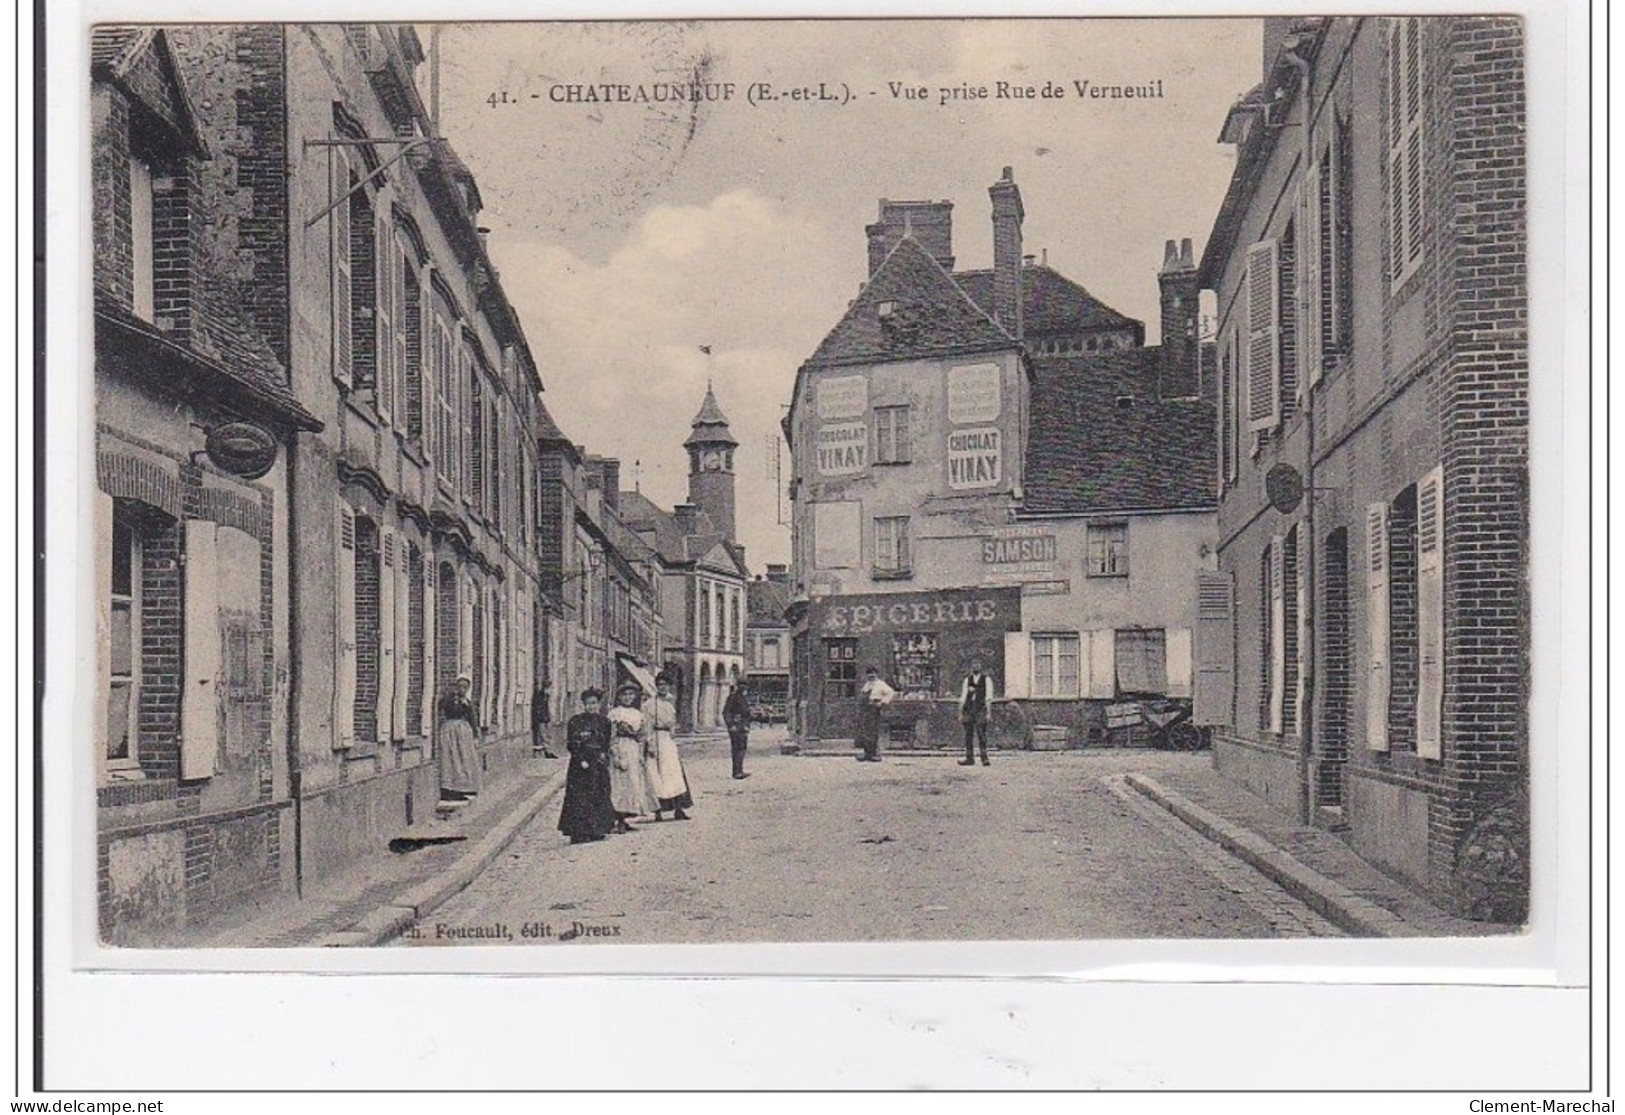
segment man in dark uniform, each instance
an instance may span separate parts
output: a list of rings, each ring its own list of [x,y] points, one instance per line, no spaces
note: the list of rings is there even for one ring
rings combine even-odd
[[[733,680],[722,711],[730,739],[733,771],[731,776],[736,780],[748,777],[743,768],[752,714],[744,686],[737,680]]]
[[[547,744],[547,734],[550,721],[550,693],[547,685],[544,681],[535,691],[531,707],[532,754],[551,759],[556,757]]]
[[[987,736],[991,702],[993,696],[991,679],[983,672],[982,663],[973,659],[971,670],[962,683],[959,705],[960,718],[964,729],[965,758],[959,761],[959,765],[972,766],[975,762],[974,743],[979,742],[981,763],[985,766],[990,765],[988,753]]]

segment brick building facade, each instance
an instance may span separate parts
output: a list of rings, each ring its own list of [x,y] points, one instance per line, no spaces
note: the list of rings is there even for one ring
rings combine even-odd
[[[1528,911],[1527,711],[1528,553],[1524,81],[1521,24],[1512,18],[1267,19],[1264,81],[1232,109],[1221,139],[1237,145],[1238,166],[1201,264],[1201,283],[1218,294],[1220,373],[1219,574],[1204,583],[1202,671],[1212,684],[1198,699],[1198,715],[1216,726],[1217,768],[1289,811],[1341,831],[1361,853],[1466,916],[1518,922]]]

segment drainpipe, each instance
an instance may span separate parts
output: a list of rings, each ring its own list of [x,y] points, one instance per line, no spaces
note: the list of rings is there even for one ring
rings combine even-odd
[[[1305,538],[1300,548],[1304,605],[1300,609],[1300,623],[1304,630],[1299,649],[1303,660],[1300,675],[1303,697],[1299,721],[1301,736],[1300,773],[1300,814],[1305,822],[1313,822],[1319,794],[1312,780],[1314,769],[1314,726],[1317,624],[1315,620],[1316,605],[1315,556],[1317,541],[1315,522],[1315,419],[1312,386],[1305,375],[1304,401],[1306,442],[1304,474]],[[1310,64],[1292,50],[1287,50],[1281,57],[1299,73],[1303,120],[1299,182],[1303,183],[1313,156],[1312,131],[1314,112]]]
[[[296,428],[291,435],[287,451],[287,520],[289,683],[286,715],[287,719],[289,793],[292,806],[295,888],[296,897],[303,897],[304,853],[302,822],[302,784],[300,752],[302,673],[299,573],[299,563],[295,556],[295,547],[300,536],[297,525],[297,446],[301,435]],[[287,288],[285,330],[291,386],[293,375],[294,328],[292,268],[296,218],[293,203],[292,178],[284,178],[285,203],[284,242],[286,246],[283,281]],[[286,147],[293,130],[292,110],[288,90],[289,50],[287,30],[284,26],[282,46],[284,142]]]

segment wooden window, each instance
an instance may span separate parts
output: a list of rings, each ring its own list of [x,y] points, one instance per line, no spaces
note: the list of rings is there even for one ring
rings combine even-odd
[[[1076,698],[1080,696],[1080,636],[1075,633],[1058,633],[1050,634],[1034,633],[1031,638],[1031,663],[1032,667],[1030,695],[1035,698]]]
[[[1418,755],[1435,760],[1442,758],[1442,704],[1444,677],[1443,513],[1444,509],[1443,471],[1441,466],[1431,472],[1418,484],[1417,555],[1418,687],[1417,691],[1416,736]]]
[[[394,249],[393,235],[386,218],[380,213],[374,225],[373,255],[375,271],[374,340],[380,416],[386,421],[393,421],[400,405],[397,354],[395,336],[396,308],[400,266],[398,254]]]
[[[331,160],[330,199],[334,206],[330,214],[332,315],[331,327],[332,343],[331,359],[334,379],[346,390],[353,386],[353,282],[352,273],[351,206],[346,195],[358,182],[351,167],[349,154],[342,147],[331,147],[329,151]]]
[[[909,518],[905,516],[877,517],[874,521],[874,567],[877,574],[905,574],[911,570],[911,560],[909,540]]]
[[[1252,245],[1248,250],[1245,276],[1247,338],[1246,361],[1247,427],[1249,431],[1269,431],[1281,422],[1280,403],[1279,270],[1277,241],[1267,240]]]
[[[138,521],[128,509],[98,492],[101,530],[111,535],[109,542],[103,542],[109,564],[103,579],[106,629],[99,639],[106,706],[97,726],[104,735],[101,751],[107,769],[139,769],[139,716],[143,635],[142,612],[142,541]]]
[[[1422,102],[1421,47],[1422,21],[1415,17],[1394,18],[1387,21],[1387,108],[1389,259],[1390,293],[1397,292],[1419,265],[1423,255],[1422,205],[1424,184],[1423,147],[1424,112]]]
[[[826,702],[848,701],[855,700],[858,692],[857,641],[853,639],[825,639],[825,668],[824,697]]]
[[[181,715],[181,779],[190,781],[214,776],[218,757],[219,681],[221,658],[219,611],[219,573],[216,545],[216,524],[203,520],[185,521],[184,609],[184,685]]]
[[[1279,400],[1277,408],[1282,422],[1296,414],[1300,397],[1298,312],[1299,306],[1297,283],[1298,261],[1297,222],[1289,220],[1277,242],[1276,301],[1279,354],[1277,359]]]
[[[876,440],[875,461],[880,464],[892,464],[907,463],[910,459],[910,439],[909,406],[875,407],[875,436]]]
[[[1193,642],[1195,669],[1193,716],[1198,725],[1232,725],[1234,721],[1235,662],[1234,619],[1234,584],[1230,574],[1219,572],[1197,572],[1197,622]]]
[[[1367,590],[1367,709],[1366,742],[1369,749],[1382,751],[1389,750],[1388,713],[1390,686],[1389,589],[1388,576],[1388,505],[1382,501],[1368,505],[1366,519]]]
[[[1114,652],[1117,693],[1125,695],[1137,694],[1166,695],[1168,690],[1167,657],[1167,641],[1165,629],[1117,629],[1114,634]]]
[[[1087,574],[1092,577],[1127,577],[1129,570],[1127,543],[1128,528],[1126,522],[1112,523],[1089,523],[1086,529],[1088,552]]]
[[[335,614],[334,749],[348,749],[353,745],[355,736],[355,697],[357,682],[356,593],[356,526],[354,512],[342,505],[337,509],[335,577]]]

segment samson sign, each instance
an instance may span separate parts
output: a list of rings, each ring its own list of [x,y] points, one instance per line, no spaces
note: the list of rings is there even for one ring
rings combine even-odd
[[[865,422],[823,425],[817,430],[815,451],[819,474],[829,476],[849,475],[862,472],[867,464],[868,428]]]
[[[951,431],[947,438],[947,455],[949,486],[955,489],[970,489],[997,485],[1001,478],[1001,433],[995,426]]]
[[[991,566],[1041,565],[1052,566],[1057,558],[1057,543],[1055,534],[1041,533],[1034,528],[1016,528],[998,529],[982,541],[982,562]]]
[[[992,630],[1014,631],[1020,629],[1020,594],[1018,589],[985,589],[865,596],[834,597],[815,603],[815,627],[824,635],[851,635],[878,632],[933,631],[974,626]]]

